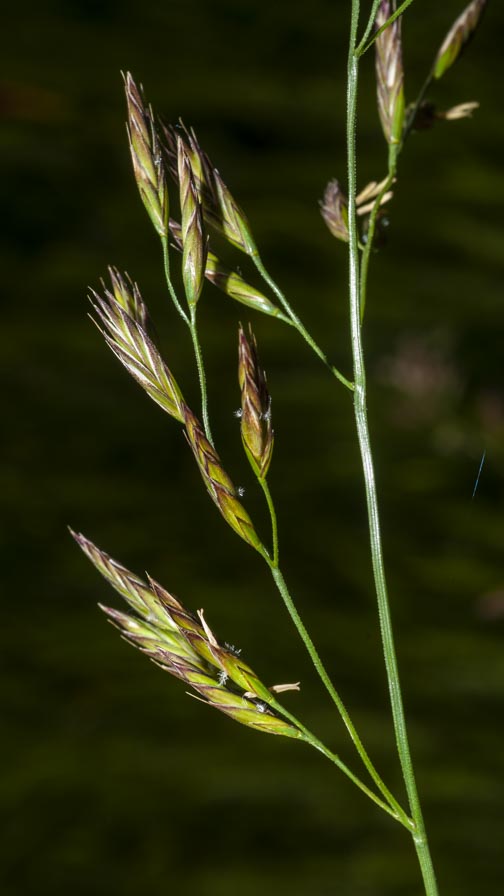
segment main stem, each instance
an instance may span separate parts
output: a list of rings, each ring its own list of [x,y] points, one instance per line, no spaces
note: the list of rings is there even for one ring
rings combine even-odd
[[[351,0],[351,22],[348,67],[347,112],[348,198],[349,254],[349,277],[351,337],[354,371],[354,409],[365,483],[373,571],[378,604],[380,626],[397,748],[415,829],[412,834],[427,896],[437,896],[438,892],[418,795],[409,745],[399,678],[385,576],[374,471],[367,418],[366,397],[366,379],[361,330],[359,252],[355,204],[356,188],[356,123],[358,72],[359,59],[356,55],[356,46],[359,11],[359,0]]]

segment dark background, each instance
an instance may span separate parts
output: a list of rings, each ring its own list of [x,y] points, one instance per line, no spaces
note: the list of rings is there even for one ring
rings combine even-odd
[[[222,0],[25,2],[3,9],[0,154],[3,422],[1,481],[3,538],[2,811],[2,891],[3,895],[197,893],[203,896],[256,895],[416,896],[422,891],[412,844],[403,830],[369,803],[319,755],[296,743],[251,732],[187,698],[182,687],[125,645],[95,607],[98,600],[120,605],[66,533],[70,523],[132,569],[150,572],[194,610],[202,606],[219,637],[234,643],[266,682],[302,680],[302,691],[284,701],[357,771],[360,766],[259,558],[227,528],[207,498],[177,424],[161,412],[125,374],[87,318],[86,285],[97,287],[110,262],[137,278],[156,321],[166,358],[191,402],[198,403],[189,336],[165,295],[158,243],[138,197],[130,169],[120,69],[131,69],[158,112],[196,127],[200,140],[247,212],[266,263],[309,328],[343,370],[350,372],[345,248],[330,237],[316,206],[329,177],[345,178],[344,105],[349,2],[274,3]],[[370,409],[394,621],[412,744],[435,864],[444,896],[500,892],[502,885],[503,806],[504,576],[502,564],[504,437],[502,274],[503,132],[501,105],[503,6],[490,3],[484,24],[469,51],[435,91],[440,108],[477,98],[482,105],[473,118],[413,136],[401,161],[387,247],[373,258],[365,338],[370,382]],[[350,401],[293,331],[236,305],[209,286],[199,308],[214,434],[232,479],[246,487],[246,506],[264,533],[268,521],[241,451],[237,420],[236,322],[253,319],[273,399],[276,444],[270,482],[278,506],[283,567],[305,620],[384,778],[402,795],[380,652],[359,464]],[[405,17],[406,94],[413,99],[435,52],[462,3],[415,2]],[[361,68],[358,183],[384,175],[386,152],[376,116],[371,52]],[[483,450],[488,453],[475,499],[470,498]],[[246,259],[230,256],[252,278]]]

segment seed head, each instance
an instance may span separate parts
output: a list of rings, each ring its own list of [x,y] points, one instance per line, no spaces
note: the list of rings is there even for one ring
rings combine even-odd
[[[113,293],[103,285],[103,297],[91,289],[90,300],[102,326],[98,325],[108,345],[123,365],[153,400],[172,416],[182,422],[184,418],[182,408],[184,403],[181,392],[174,378],[145,329],[147,311],[137,286],[128,279],[123,278],[116,269],[110,269]]]
[[[434,78],[440,79],[459,57],[474,34],[481,20],[487,0],[472,0],[453,24],[446,36],[435,58],[432,74]]]
[[[143,99],[142,90],[138,88],[129,72],[123,75],[126,95],[128,118],[127,128],[134,173],[142,200],[156,230],[161,237],[165,237],[168,231],[169,199],[160,146],[156,132],[151,108],[146,106]]]
[[[388,144],[398,144],[401,138],[404,118],[404,97],[401,30],[401,16],[394,21],[376,38],[375,48],[378,108],[383,131]],[[381,28],[391,15],[393,10],[391,0],[382,0],[377,12],[375,25],[377,30]]]
[[[144,581],[118,563],[82,535],[71,532],[77,543],[102,575],[121,595],[135,613],[131,615],[100,605],[109,619],[121,632],[124,638],[148,656],[158,665],[193,688],[205,702],[245,725],[265,732],[295,738],[302,736],[298,728],[285,720],[269,706],[272,696],[271,691],[263,684],[250,667],[226,646],[219,643],[206,623],[202,610],[197,616],[189,611],[172,595],[153,580]]]
[[[238,376],[241,393],[242,412],[241,419],[241,435],[246,454],[255,473],[261,480],[266,477],[272,458],[274,438],[271,421],[271,400],[267,387],[265,374],[259,363],[256,340],[249,326],[250,337],[248,341],[240,324],[239,331],[239,353]]]

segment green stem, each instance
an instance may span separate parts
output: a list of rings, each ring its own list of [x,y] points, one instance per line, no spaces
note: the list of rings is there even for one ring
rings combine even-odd
[[[303,734],[303,740],[319,751],[331,761],[364,793],[377,805],[384,811],[402,824],[410,831],[412,830],[413,822],[399,805],[395,808],[382,800],[361,781],[343,762],[338,755],[331,751],[291,713],[287,711],[283,705],[278,702],[274,697],[268,700],[269,705],[300,729]]]
[[[168,238],[162,238],[163,257],[165,277],[170,295],[176,309],[189,328],[191,336],[198,374],[200,388],[203,423],[206,437],[213,446],[213,441],[209,422],[208,407],[208,401],[206,383],[206,378],[202,353],[198,337],[196,319],[196,306],[192,306],[190,310],[190,318],[185,312],[179,302],[171,279]]]
[[[365,31],[361,40],[356,48],[355,53],[358,56],[363,55],[367,50],[371,44],[375,40],[377,35],[375,34],[370,44],[367,44],[368,39],[374,23],[375,22],[377,13],[381,0],[373,0],[373,4],[366,27]]]
[[[391,807],[398,813],[404,816],[404,812],[379,775],[366,751],[344,704],[339,694],[332,683],[316,649],[298,613],[280,569],[274,566],[272,561],[267,561],[270,567],[274,581],[283,599],[290,616],[309,654],[313,664],[321,680],[336,706],[344,724],[365,767],[373,780]]]
[[[272,531],[272,544],[273,548],[272,565],[278,568],[279,558],[278,531],[276,511],[274,505],[274,503],[266,479],[259,477],[258,478],[259,483],[264,493],[267,503],[270,515]]]
[[[322,350],[308,332],[297,315],[291,307],[283,293],[265,268],[259,255],[254,253],[251,257],[258,271],[275,294],[287,313],[293,325],[319,358],[337,379],[350,390],[354,388],[353,383],[349,380],[334,366],[330,362]]]
[[[206,382],[206,377],[201,348],[198,337],[196,319],[196,307],[192,305],[190,320],[188,324],[190,330],[194,351],[197,366],[200,389],[202,409],[202,415],[205,434],[210,443],[213,445],[213,441],[210,427],[208,409],[208,402]]]
[[[391,814],[395,817],[408,818],[380,777],[366,752],[341,698],[332,683],[309,635],[298,613],[278,565],[279,561],[278,530],[275,506],[266,480],[258,476],[258,480],[265,495],[270,514],[272,529],[273,555],[271,559],[266,558],[276,584],[290,615],[319,675],[335,704],[365,766],[393,810]],[[300,724],[296,719],[296,724]]]
[[[415,829],[413,837],[427,896],[437,896],[437,888],[413,768],[407,733],[390,613],[384,568],[376,489],[366,409],[366,381],[362,341],[360,302],[358,237],[355,202],[356,190],[356,122],[358,71],[358,59],[355,54],[356,37],[359,11],[359,0],[352,0],[352,14],[348,68],[347,122],[349,251],[349,278],[351,333],[355,385],[354,396],[354,408],[365,482],[373,571],[379,611],[380,626],[390,697],[397,748]]]
[[[169,293],[176,309],[188,326],[190,326],[190,322],[188,316],[181,306],[179,302],[171,279],[168,243],[168,238],[162,238],[163,257],[165,277]]]

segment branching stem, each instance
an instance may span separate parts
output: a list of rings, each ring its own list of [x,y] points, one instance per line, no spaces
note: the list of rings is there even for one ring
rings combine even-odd
[[[294,715],[287,711],[283,705],[278,702],[275,698],[271,698],[268,703],[282,715],[289,720],[303,732],[303,740],[319,751],[331,761],[364,793],[377,805],[384,811],[411,831],[413,826],[413,822],[402,809],[398,804],[392,805],[382,800],[361,781],[343,762],[338,755],[329,750],[326,745],[308,730]]]
[[[352,382],[345,377],[338,369],[332,365],[322,350],[308,332],[299,318],[294,311],[283,293],[265,268],[259,255],[255,254],[252,259],[258,271],[277,297],[285,311],[286,311],[293,325],[319,358],[337,379],[349,390],[353,390],[354,386]]]
[[[208,409],[208,400],[206,382],[206,377],[202,353],[197,331],[196,312],[196,306],[191,307],[189,316],[184,311],[178,299],[171,279],[168,238],[162,238],[163,257],[165,277],[170,296],[176,309],[189,328],[191,336],[198,374],[200,389],[203,423],[206,437],[213,446],[213,441],[210,427]]]
[[[322,662],[313,642],[300,617],[281,571],[278,566],[274,566],[273,561],[267,561],[270,567],[273,578],[291,618],[309,654],[313,664],[321,680],[337,708],[342,720],[359,755],[370,776],[388,803],[399,816],[406,817],[404,811],[386,786],[376,770],[364,747],[347,710],[338,692],[334,686]]]

